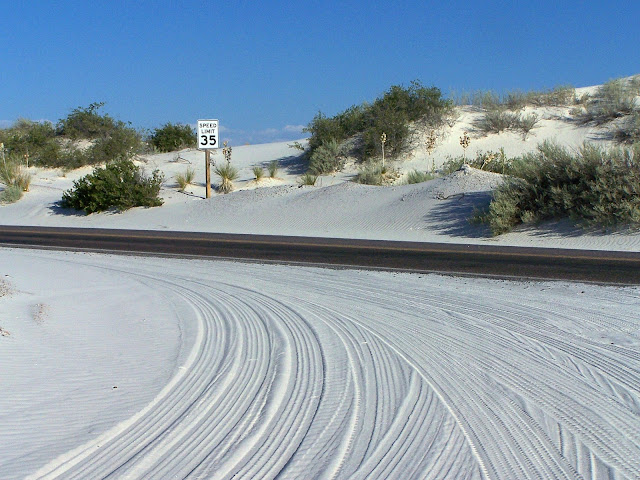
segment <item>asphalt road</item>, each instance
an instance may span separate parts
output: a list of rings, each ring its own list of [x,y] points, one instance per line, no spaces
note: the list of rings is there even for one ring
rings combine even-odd
[[[622,252],[477,245],[322,238],[162,231],[0,226],[0,245],[26,247],[154,254],[232,258],[259,261],[389,269],[405,271],[429,272],[537,279],[557,279],[628,285],[640,285],[640,252]]]

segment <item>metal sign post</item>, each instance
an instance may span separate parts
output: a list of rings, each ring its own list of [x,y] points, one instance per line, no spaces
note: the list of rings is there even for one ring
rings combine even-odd
[[[210,198],[211,194],[211,188],[210,155],[211,149],[218,149],[218,131],[219,123],[217,119],[213,119],[211,120],[198,120],[197,127],[198,149],[205,150],[206,188],[206,198]]]

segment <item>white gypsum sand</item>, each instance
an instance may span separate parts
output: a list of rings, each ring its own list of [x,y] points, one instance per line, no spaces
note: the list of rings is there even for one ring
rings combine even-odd
[[[4,293],[0,299],[3,315],[0,326],[10,334],[0,338],[1,390],[0,397],[0,470],[3,478],[96,478],[112,474],[118,478],[385,478],[636,478],[640,470],[640,325],[638,288],[614,288],[556,282],[522,282],[193,260],[1,249]],[[34,318],[35,305],[47,305],[45,318]]]
[[[521,282],[210,261],[0,249],[0,478],[209,478],[462,478],[640,478],[640,314],[638,288],[617,288],[557,282]],[[476,208],[486,205],[501,176],[471,168],[423,184],[374,187],[349,182],[358,169],[351,161],[340,174],[321,176],[318,187],[299,187],[297,180],[306,168],[299,151],[285,143],[234,147],[232,162],[240,171],[236,192],[204,200],[204,153],[190,150],[139,158],[148,173],[157,167],[166,174],[162,207],[87,215],[57,207],[63,192],[92,167],[69,172],[32,168],[31,189],[15,204],[0,206],[0,224],[228,232],[640,251],[640,234],[635,231],[583,231],[567,221],[547,222],[497,237],[467,220]],[[565,121],[570,107],[526,109],[542,118],[526,140],[514,132],[473,137],[466,156],[503,147],[510,157],[532,149],[545,138],[576,149],[586,140],[608,145],[606,130]],[[478,111],[465,107],[455,125],[444,128],[431,156],[425,148],[423,133],[414,137],[411,149],[394,165],[403,175],[414,169],[425,171],[462,152],[458,137],[471,128]],[[252,167],[268,165],[274,159],[281,164],[276,178],[255,182]],[[196,182],[179,193],[174,176],[190,167],[196,169]]]

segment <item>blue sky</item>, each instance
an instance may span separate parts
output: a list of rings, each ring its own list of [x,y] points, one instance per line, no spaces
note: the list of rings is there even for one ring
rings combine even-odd
[[[608,79],[640,73],[640,1],[496,1],[476,2],[386,1],[223,1],[81,1],[11,2],[2,9],[0,35],[0,125],[20,118],[58,120],[76,107],[99,101],[107,102],[103,112],[142,128],[155,128],[167,122],[195,124],[197,118],[219,118],[223,135],[235,145],[301,138],[300,125],[306,125],[319,110],[330,116],[352,105],[373,100],[391,86],[417,79],[427,86],[438,86],[446,95],[451,91],[537,89],[569,83],[577,87],[603,83]]]

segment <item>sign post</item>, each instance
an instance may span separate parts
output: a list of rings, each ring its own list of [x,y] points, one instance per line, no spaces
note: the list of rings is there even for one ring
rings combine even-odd
[[[218,129],[219,123],[217,119],[213,119],[211,120],[198,120],[197,127],[198,149],[205,150],[206,186],[206,198],[210,198],[211,194],[211,190],[210,153],[212,149],[218,149]]]

